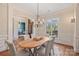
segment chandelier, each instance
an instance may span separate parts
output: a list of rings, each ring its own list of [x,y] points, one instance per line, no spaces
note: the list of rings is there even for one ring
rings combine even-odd
[[[44,18],[42,19],[40,18],[39,11],[39,3],[37,3],[37,13],[36,17],[35,24],[37,27],[43,24],[44,24]]]

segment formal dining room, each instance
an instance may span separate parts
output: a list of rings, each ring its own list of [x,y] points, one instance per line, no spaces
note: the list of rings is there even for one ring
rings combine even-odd
[[[0,3],[0,56],[79,56],[79,26],[78,27],[79,23],[79,4],[77,3]]]

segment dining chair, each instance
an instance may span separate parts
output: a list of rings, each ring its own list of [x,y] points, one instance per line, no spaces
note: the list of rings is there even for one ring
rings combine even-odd
[[[54,55],[54,50],[53,45],[55,38],[56,37],[53,37],[49,38],[50,40],[46,42],[45,46],[44,47],[42,46],[41,45],[40,49],[37,50],[37,55],[40,56],[47,56]]]
[[[45,56],[48,56],[53,54],[54,56],[54,51],[53,47],[54,39],[52,39],[48,41],[47,44],[45,52]]]
[[[20,40],[24,40],[24,36],[19,36],[18,39]]]
[[[8,45],[8,48],[10,52],[11,56],[15,56],[16,54],[16,49],[15,49],[13,44],[11,42],[7,41],[4,42]]]
[[[15,46],[17,51],[24,52],[25,53],[29,51],[27,48],[21,48],[18,43],[24,40],[26,40],[30,38],[27,36],[20,36],[15,40],[13,41],[14,45]]]
[[[11,56],[28,56],[30,54],[28,53],[23,53],[23,51],[17,52],[16,48],[14,44],[14,43],[8,41],[4,41],[7,43]]]

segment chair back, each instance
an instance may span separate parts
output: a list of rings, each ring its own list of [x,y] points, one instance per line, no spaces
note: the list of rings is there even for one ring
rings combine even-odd
[[[24,41],[24,36],[19,36],[18,39],[22,41],[23,39]]]
[[[14,46],[13,43],[8,42],[10,41],[5,41],[7,44],[9,48],[9,50],[12,56],[15,56],[16,55],[16,51]]]
[[[45,51],[45,56],[49,56],[51,53],[51,49],[53,48],[53,44],[55,39],[55,37],[51,38],[50,39],[47,43]],[[53,52],[54,54],[54,51]]]

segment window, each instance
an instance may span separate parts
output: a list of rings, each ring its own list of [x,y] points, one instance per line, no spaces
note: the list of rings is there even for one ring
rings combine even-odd
[[[19,22],[18,34],[19,35],[25,35],[25,22]]]
[[[46,30],[47,34],[51,35],[55,35],[58,36],[58,20],[55,18],[53,19],[48,20],[46,24],[48,24],[46,26]]]

